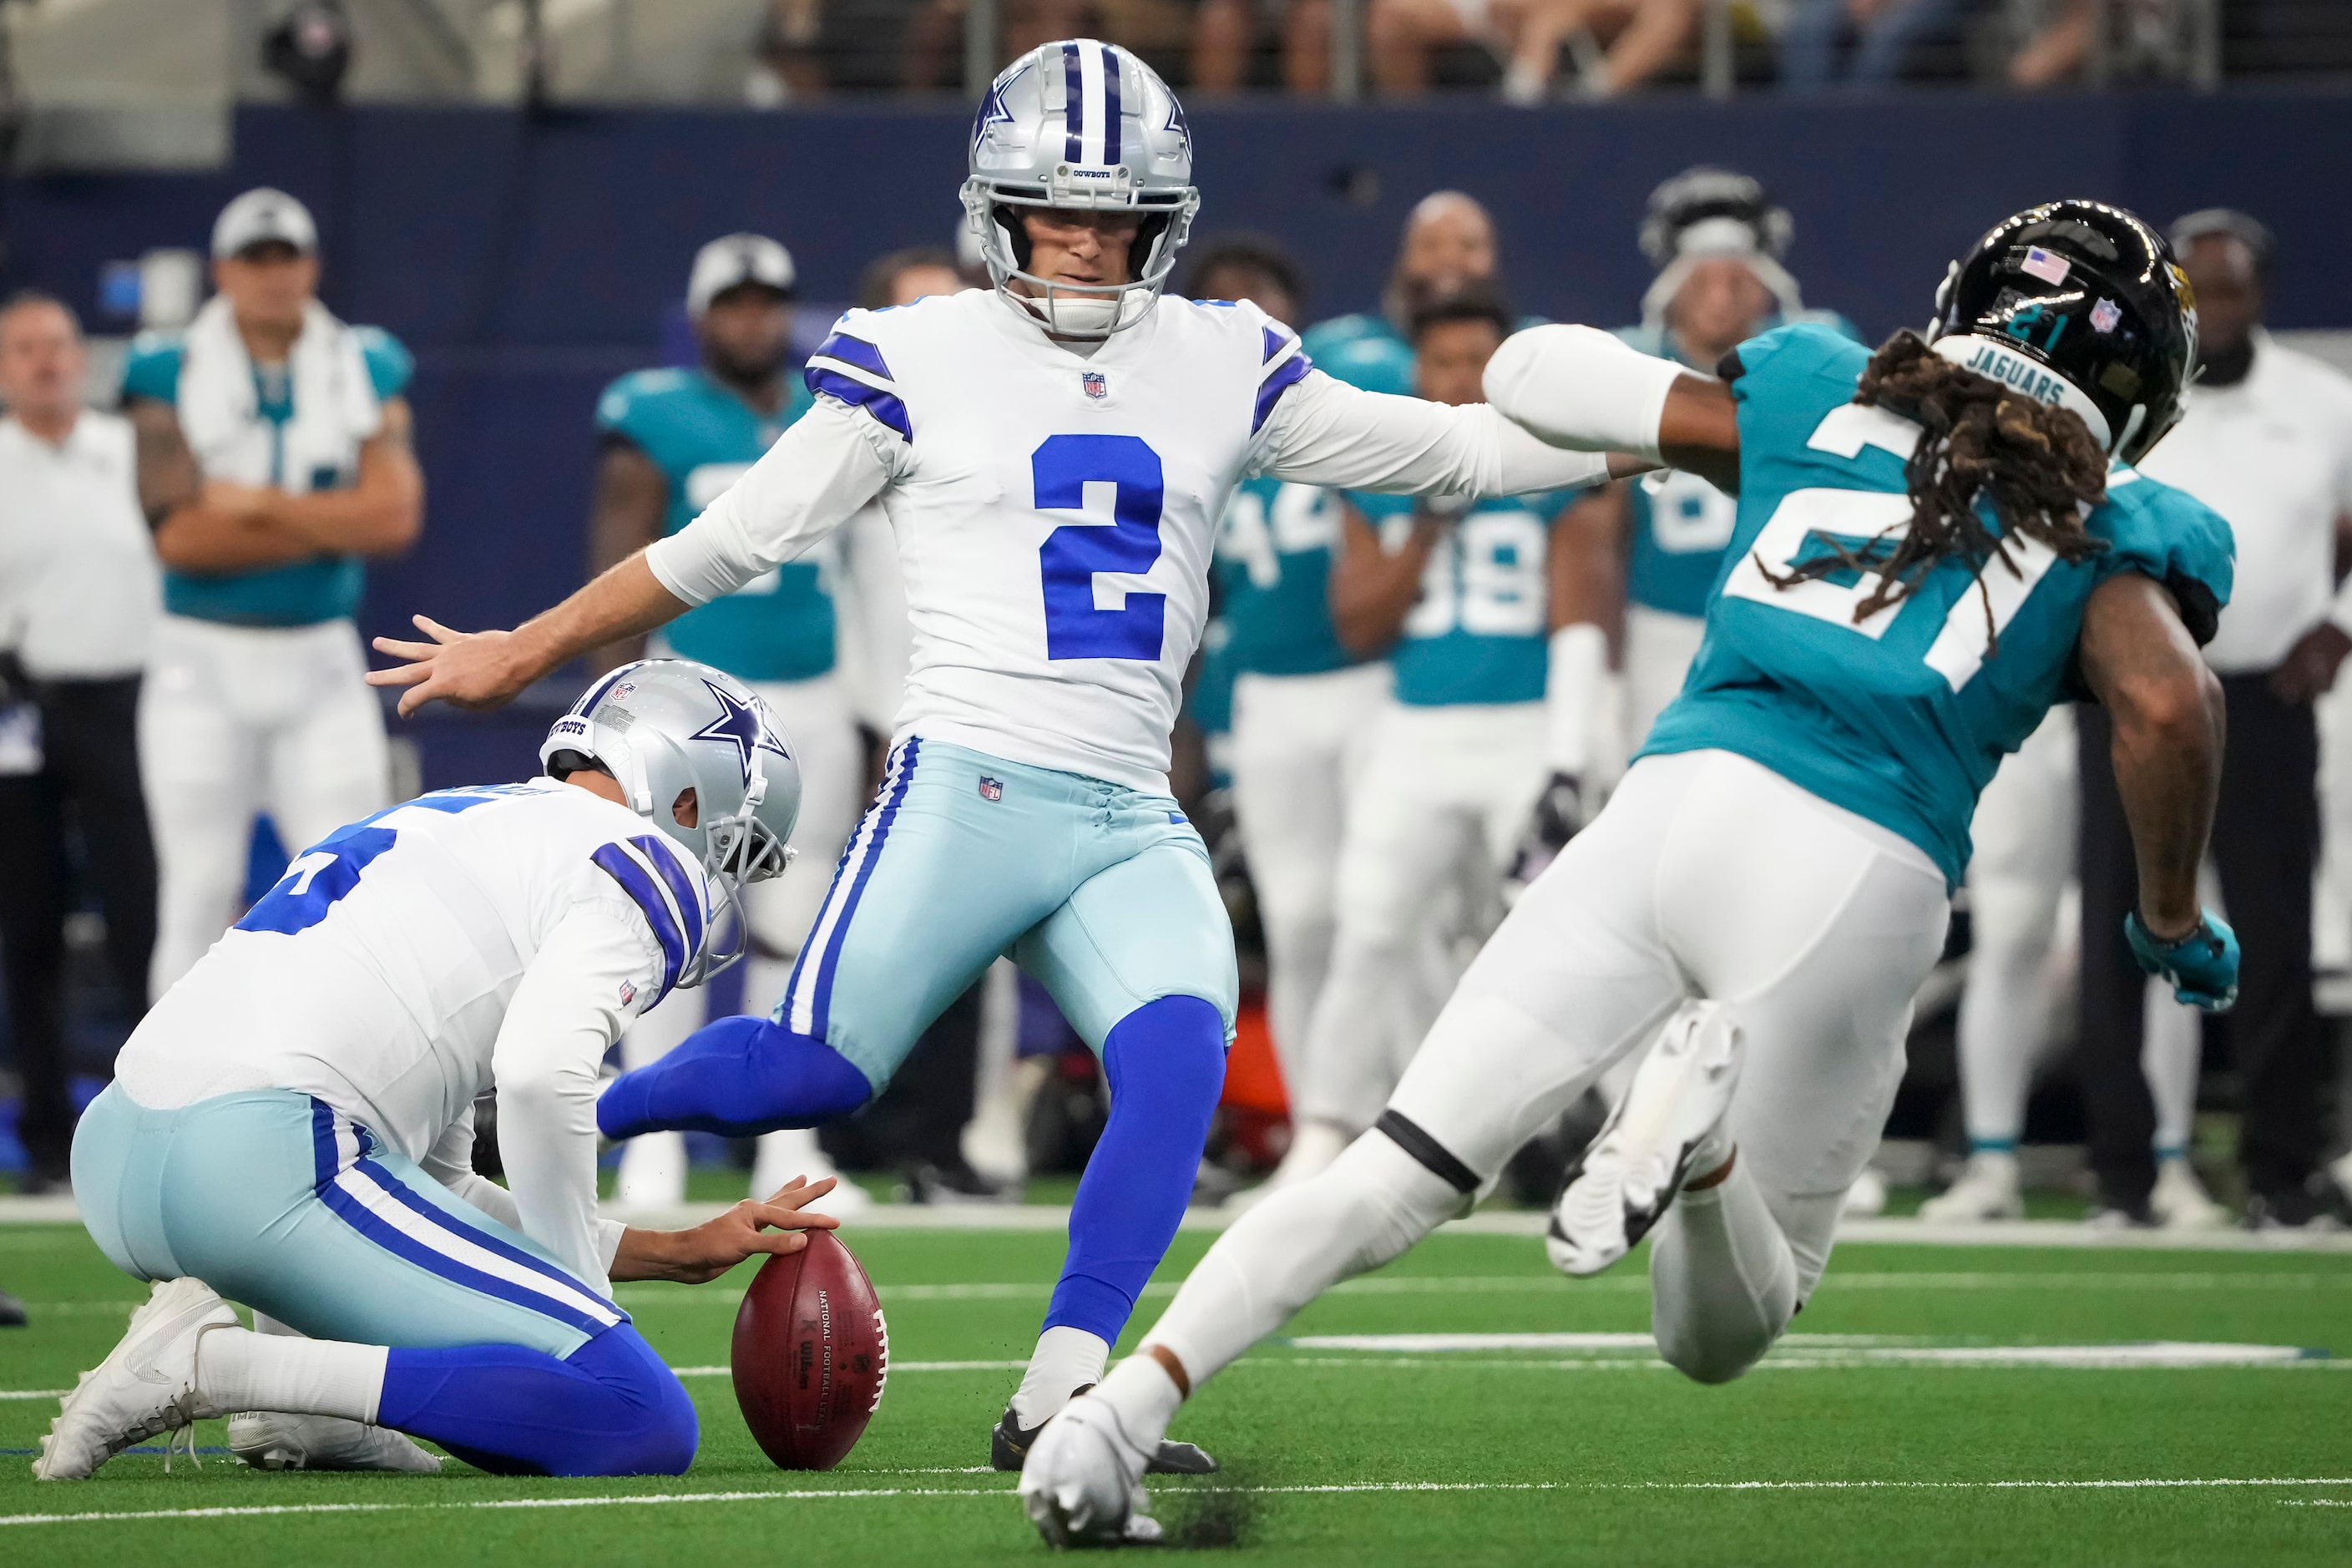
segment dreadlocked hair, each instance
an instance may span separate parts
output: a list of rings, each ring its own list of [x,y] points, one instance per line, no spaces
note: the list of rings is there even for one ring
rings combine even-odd
[[[1983,571],[1996,557],[2013,576],[2021,575],[2011,551],[2019,540],[2038,541],[2065,563],[2080,562],[2106,547],[2083,527],[2084,510],[2104,500],[2106,460],[2079,416],[2014,393],[1938,355],[1916,332],[1898,332],[1874,354],[1858,384],[1854,403],[1880,406],[1920,425],[1926,432],[1905,466],[1913,514],[1897,539],[1884,532],[1853,550],[1821,532],[1811,535],[1824,552],[1765,575],[1782,590],[1848,571],[1877,577],[1853,612],[1856,625],[1909,597],[1944,559],[1956,556],[1968,563],[1985,608],[1989,643],[1998,643],[1993,607]],[[1989,497],[2001,528],[1998,536],[1987,530],[1974,507],[1979,495]]]

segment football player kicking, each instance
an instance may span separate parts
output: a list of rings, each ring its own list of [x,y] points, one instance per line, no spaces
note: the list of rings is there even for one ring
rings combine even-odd
[[[1017,1468],[1032,1434],[1076,1391],[1092,1384],[1181,1216],[1219,1091],[1237,991],[1232,934],[1199,837],[1168,794],[1169,737],[1184,670],[1201,635],[1215,526],[1236,481],[1252,475],[1370,489],[1481,495],[1570,488],[1603,478],[1603,458],[1554,449],[1486,407],[1454,407],[1359,391],[1313,371],[1292,331],[1253,306],[1195,303],[1161,293],[1199,203],[1185,117],[1163,81],[1128,52],[1088,39],[1032,50],[996,79],[975,121],[963,198],[997,287],[844,318],[808,364],[816,405],[701,516],[518,630],[461,636],[419,618],[433,642],[378,645],[414,662],[371,678],[410,687],[401,703],[497,704],[582,650],[668,621],[806,552],[877,495],[898,541],[914,631],[912,668],[880,794],[851,841],[773,1018],[722,1021],[608,1089],[597,1115],[613,1137],[680,1126],[741,1135],[849,1114],[886,1085],[923,1028],[1001,952],[1038,976],[1103,1063],[1113,1107],[1072,1207],[1070,1252],[1028,1371],[992,1442],[993,1463]]]
[[[2108,706],[2141,880],[2126,935],[2141,963],[2205,1006],[2226,1005],[2238,967],[2234,938],[2196,903],[2196,882],[2220,768],[2221,691],[2197,653],[2231,585],[2231,535],[2220,517],[2129,468],[2176,421],[2196,353],[2193,300],[2163,240],[2129,213],[2067,201],[2018,214],[1984,237],[1939,294],[1935,342],[1901,333],[1874,353],[1817,324],[1792,324],[1738,348],[1720,381],[1648,357],[1591,328],[1545,326],[1512,338],[1487,368],[1491,403],[1553,441],[1658,455],[1740,498],[1735,543],[1692,675],[1601,815],[1529,889],[1465,976],[1377,1124],[1321,1176],[1256,1206],[1213,1247],[1134,1354],[1034,1443],[1019,1491],[1033,1521],[1057,1543],[1132,1537],[1142,1468],[1181,1399],[1337,1280],[1386,1263],[1477,1196],[1515,1151],[1623,1054],[1658,1038],[1553,1214],[1549,1256],[1574,1276],[1606,1268],[1653,1227],[1654,1336],[1664,1359],[1702,1383],[1737,1378],[1766,1352],[1823,1272],[1843,1195],[1874,1147],[1898,1082],[1913,994],[1939,953],[1977,791],[2053,703],[2080,689]]]
[[[283,879],[155,1005],[121,1052],[114,1080],[81,1118],[72,1153],[75,1189],[91,1237],[117,1268],[159,1283],[115,1350],[64,1402],[33,1468],[41,1479],[80,1479],[139,1439],[229,1415],[231,1448],[259,1467],[431,1470],[440,1463],[402,1432],[499,1472],[562,1475],[680,1474],[694,1458],[698,1430],[688,1395],[614,1302],[608,1279],[709,1280],[750,1256],[794,1252],[831,1219],[800,1211],[831,1184],[798,1183],[683,1233],[625,1228],[596,1215],[594,1100],[602,1058],[632,1017],[733,961],[712,932],[740,928],[738,889],[782,872],[800,793],[797,767],[754,694],[713,668],[659,659],[616,670],[552,727],[541,751],[548,775],[521,784],[436,792],[344,827],[295,858]],[[473,1173],[474,1104],[495,1092],[505,1188]],[[224,1297],[250,1305],[273,1331],[243,1330]]]

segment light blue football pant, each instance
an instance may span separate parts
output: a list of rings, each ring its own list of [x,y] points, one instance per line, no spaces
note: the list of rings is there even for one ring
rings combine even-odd
[[[1078,1034],[1097,1055],[1113,1026],[1143,1005],[1165,996],[1196,996],[1216,1008],[1230,1041],[1239,989],[1231,928],[1202,840],[1171,798],[1076,774],[1009,762],[957,745],[909,737],[894,748],[881,790],[848,844],[774,1017],[787,1030],[825,1041],[881,1090],[931,1021],[1005,952],[1045,986]]]
[[[564,1360],[593,1336],[629,1320],[623,1310],[527,1237],[457,1198],[410,1159],[382,1147],[373,1135],[316,1099],[291,1089],[227,1094],[173,1110],[146,1110],[114,1084],[91,1102],[77,1130],[71,1166],[77,1200],[89,1234],[112,1263],[137,1279],[201,1279],[220,1292],[316,1339],[423,1349],[489,1344],[520,1345]]]

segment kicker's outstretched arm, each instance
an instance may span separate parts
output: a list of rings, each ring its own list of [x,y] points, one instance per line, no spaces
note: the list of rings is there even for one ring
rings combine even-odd
[[[1484,374],[1486,395],[1494,408],[1548,444],[1573,450],[1621,452],[1695,473],[1730,494],[1738,491],[1739,439],[1736,405],[1727,383],[1639,353],[1609,333],[1583,326],[1547,325],[1516,333],[1498,349]]]

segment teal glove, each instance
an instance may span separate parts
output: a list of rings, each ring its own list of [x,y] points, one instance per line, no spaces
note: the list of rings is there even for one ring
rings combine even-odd
[[[2228,1011],[2237,997],[2240,946],[2230,926],[2208,911],[2201,911],[2199,925],[2178,941],[2168,942],[2156,938],[2135,910],[2126,916],[2124,931],[2136,961],[2145,972],[2172,984],[2177,1000],[2211,1013]]]

